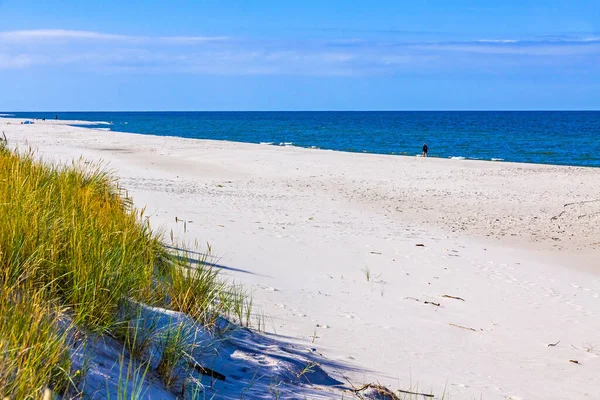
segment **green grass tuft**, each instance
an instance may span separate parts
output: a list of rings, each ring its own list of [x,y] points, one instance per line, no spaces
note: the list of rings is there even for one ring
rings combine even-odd
[[[189,260],[168,253],[163,245],[161,236],[153,232],[144,217],[144,211],[135,209],[130,199],[123,196],[114,179],[101,165],[85,164],[81,160],[67,167],[48,164],[37,161],[33,154],[9,150],[5,143],[0,143],[0,288],[0,398],[40,398],[47,387],[58,393],[67,391],[71,382],[67,338],[70,327],[60,325],[61,316],[68,315],[70,323],[93,333],[109,333],[125,342],[136,334],[119,322],[119,309],[124,301],[135,301],[186,313],[199,322],[214,323],[219,315],[238,315],[240,320],[249,304],[238,287],[231,288],[218,276],[218,272],[204,265],[202,260],[190,266]],[[148,345],[146,337],[135,337],[135,345],[124,343],[126,347],[134,347],[132,353],[140,356]]]

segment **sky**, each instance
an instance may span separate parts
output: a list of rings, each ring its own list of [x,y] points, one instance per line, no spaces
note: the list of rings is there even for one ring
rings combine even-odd
[[[600,0],[472,0],[368,1],[346,0],[260,1],[108,0],[98,1],[0,0],[0,111],[56,111],[265,110],[600,110]]]

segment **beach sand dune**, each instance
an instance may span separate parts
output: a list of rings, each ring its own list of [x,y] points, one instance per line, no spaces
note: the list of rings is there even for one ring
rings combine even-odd
[[[138,206],[146,206],[152,226],[173,232],[180,241],[209,243],[224,274],[252,289],[257,317],[265,319],[267,332],[281,334],[350,368],[344,371],[327,371],[333,378],[347,380],[358,386],[375,381],[394,389],[415,389],[452,399],[578,399],[600,397],[600,192],[600,173],[598,169],[345,153],[319,150],[119,133],[51,124],[20,125],[17,120],[1,119],[0,126],[12,144],[35,147],[44,158],[64,162],[80,156],[90,160],[105,160]]]

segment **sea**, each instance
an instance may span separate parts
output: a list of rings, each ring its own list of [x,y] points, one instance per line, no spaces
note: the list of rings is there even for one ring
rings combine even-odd
[[[36,118],[95,121],[89,128],[151,135],[246,142],[277,146],[293,146],[341,151],[413,156],[420,155],[423,144],[427,143],[430,157],[600,167],[600,111],[468,111],[308,112],[2,112],[16,117],[32,119]]]

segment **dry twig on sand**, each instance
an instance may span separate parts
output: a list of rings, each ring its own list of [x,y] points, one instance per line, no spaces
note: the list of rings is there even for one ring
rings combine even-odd
[[[430,398],[434,398],[434,395],[432,394],[428,394],[424,393],[414,392],[402,390],[399,389],[398,392],[405,394],[416,395],[425,397]]]
[[[378,384],[374,384],[370,383],[364,385],[359,388],[353,388],[353,392],[358,395],[362,398],[377,399],[386,400],[401,400],[394,392],[384,386]],[[399,393],[412,395],[421,396],[428,398],[434,398],[433,394],[422,393],[399,389],[398,391]]]
[[[354,393],[363,398],[373,399],[390,400],[400,400],[398,396],[390,390],[382,385],[369,383],[364,385],[357,389],[353,389]]]
[[[469,330],[476,332],[477,332],[477,330],[473,328],[463,326],[454,324],[450,323],[452,324],[448,324],[451,326],[464,329]]]
[[[439,303],[437,303],[429,301],[423,301],[419,299],[412,297],[405,297],[405,299],[413,300],[419,302],[421,302],[425,304],[429,304],[439,307],[442,305]]]
[[[423,301],[419,299],[412,297],[405,297],[405,299],[413,300],[419,302],[421,302],[425,304],[429,304],[439,307],[442,305],[439,303],[437,303],[429,301]]]
[[[454,299],[462,301],[466,301],[463,298],[449,295],[444,294],[446,295],[444,295],[441,297],[447,298]]]
[[[558,214],[550,218],[551,222],[552,221],[559,219],[565,212],[566,214],[566,207],[574,205],[578,205],[596,202],[600,202],[600,199],[591,199],[593,200],[588,200],[576,202],[567,203],[563,205],[563,211],[562,211]]]

